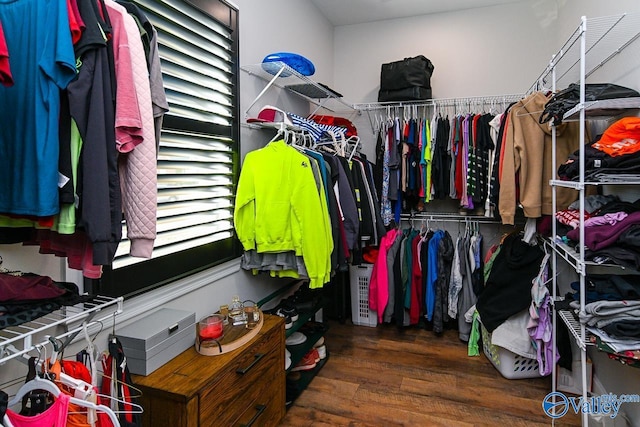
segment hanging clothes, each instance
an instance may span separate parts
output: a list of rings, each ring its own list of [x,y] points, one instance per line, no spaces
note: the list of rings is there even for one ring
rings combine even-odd
[[[9,54],[7,46],[3,28],[0,22],[0,84],[8,87],[13,85],[13,78],[11,74],[10,64],[9,59]]]
[[[6,415],[14,427],[39,427],[43,426],[60,427],[65,427],[67,424],[67,416],[69,408],[69,403],[70,397],[62,393],[55,399],[55,401],[46,411],[34,416],[26,416],[13,412],[11,409],[7,409]]]
[[[237,189],[234,222],[238,236],[245,250],[255,249],[259,252],[275,252],[292,251],[302,256],[310,279],[310,288],[319,288],[330,280],[333,241],[331,235],[331,225],[323,186],[320,195],[308,158],[294,148],[286,144],[283,139],[269,143],[266,147],[248,153],[245,158]]]
[[[15,124],[3,127],[7,136],[16,132],[35,132],[40,136],[26,139],[42,145],[42,128],[49,127],[51,143],[36,150],[26,146],[25,154],[41,152],[49,166],[41,166],[34,158],[25,169],[20,159],[14,159],[12,168],[32,171],[54,187],[47,192],[51,202],[57,200],[54,213],[32,212],[33,217],[10,218],[0,215],[0,227],[38,227],[37,235],[28,239],[27,244],[38,244],[42,252],[68,257],[69,268],[82,270],[86,278],[101,278],[102,265],[111,265],[122,236],[122,212],[126,213],[128,237],[131,242],[130,255],[147,258],[151,256],[156,233],[156,163],[160,123],[168,107],[162,83],[155,30],[140,10],[132,10],[148,35],[145,42],[141,30],[125,8],[113,2],[81,0],[65,2],[57,1],[41,15],[48,23],[29,18],[27,11],[19,11],[30,3],[21,1],[19,7],[5,6],[0,7],[5,33],[8,25],[20,24],[13,29],[8,45],[9,50],[18,49],[26,53],[12,56],[12,66],[22,70],[20,82],[1,98],[7,102],[16,94],[25,101],[41,93],[50,94],[48,113],[37,115],[42,119],[30,126],[11,119],[10,113],[1,116]],[[37,91],[26,85],[31,52],[46,60],[51,43],[58,43],[57,65],[41,75],[49,76],[43,85],[55,85],[56,89]],[[63,36],[41,38],[50,42],[33,47],[15,45],[16,36],[25,32],[36,35],[38,30],[29,30],[31,25],[63,32]],[[3,197],[22,197],[26,194],[37,195],[31,200],[39,204],[38,191],[15,189],[0,196],[0,213],[19,214],[14,208],[1,206]],[[13,103],[11,109],[27,112],[26,105]],[[15,12],[28,22],[12,21]],[[55,177],[47,171],[55,165]],[[12,204],[18,208],[22,203],[15,199]],[[72,69],[65,77],[64,67]],[[54,119],[45,118],[50,113]],[[41,102],[36,100],[34,108]]]
[[[395,239],[400,231],[396,229],[392,229],[381,239],[378,256],[373,266],[369,287],[369,308],[377,313],[379,323],[383,322],[385,310],[389,299],[389,294],[390,286],[387,259],[387,254]],[[395,292],[394,294],[394,303],[395,301]]]
[[[434,285],[435,289],[434,307],[433,314],[433,332],[437,334],[444,332],[444,324],[450,320],[448,313],[448,299],[450,282],[450,278],[454,252],[454,243],[449,233],[444,231],[438,246],[437,265],[437,277]]]
[[[552,190],[548,182],[556,177],[556,171],[551,170],[552,158],[551,130],[548,124],[540,124],[538,120],[548,99],[543,92],[535,92],[513,105],[509,112],[509,121],[505,131],[504,151],[501,155],[501,162],[499,202],[499,211],[503,224],[513,225],[516,206],[521,205],[527,218],[538,218],[543,215],[553,215],[551,203]],[[566,122],[556,127],[556,158],[565,159],[579,148],[579,122]],[[578,198],[578,191],[568,188],[556,188],[557,207],[559,210],[566,209],[568,205]],[[518,179],[519,189],[516,193],[516,175]]]

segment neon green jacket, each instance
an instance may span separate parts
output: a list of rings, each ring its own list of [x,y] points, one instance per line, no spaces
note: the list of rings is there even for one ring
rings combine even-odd
[[[266,147],[248,153],[244,160],[238,184],[234,214],[234,225],[239,239],[245,250],[255,249],[259,252],[272,252],[295,251],[296,255],[302,256],[310,279],[310,288],[318,288],[329,281],[331,269],[331,253],[333,249],[330,221],[323,188],[318,189],[311,166],[310,159],[281,140],[269,143]]]

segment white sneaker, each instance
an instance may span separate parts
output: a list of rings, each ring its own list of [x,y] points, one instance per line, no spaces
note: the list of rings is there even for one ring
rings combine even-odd
[[[289,369],[290,367],[292,362],[290,356],[286,355],[288,356],[285,356],[285,371]]]
[[[321,360],[326,358],[327,356],[327,350],[325,345],[324,344],[322,345],[316,348],[316,349],[318,353]]]
[[[287,338],[286,339],[286,345],[296,345],[301,344],[305,342],[307,338],[305,335],[300,332],[296,331]]]

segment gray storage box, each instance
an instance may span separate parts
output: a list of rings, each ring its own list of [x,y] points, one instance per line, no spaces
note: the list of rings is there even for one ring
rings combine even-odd
[[[122,345],[130,372],[134,374],[148,375],[170,360],[178,355],[194,344],[196,332],[195,323],[195,313],[186,311],[167,308],[162,308],[118,330],[116,334]]]

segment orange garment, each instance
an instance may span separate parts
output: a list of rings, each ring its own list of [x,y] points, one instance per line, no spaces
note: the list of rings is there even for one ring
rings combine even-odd
[[[606,129],[599,141],[596,142],[593,147],[608,154],[613,157],[628,154],[632,154],[640,151],[640,117],[624,117],[614,123]]]
[[[92,417],[95,421],[93,425],[89,421],[89,415],[88,408],[69,402],[67,416],[66,427],[113,427],[113,424],[107,415],[96,411]],[[50,365],[49,372],[55,374],[56,378],[60,377],[61,372],[65,372],[66,374],[90,384],[91,382],[91,376],[86,366],[80,362],[65,360],[58,360]],[[57,380],[56,384],[63,393],[70,396],[74,396],[74,390]],[[88,400],[95,404],[103,403],[97,401],[97,395],[98,389],[94,387],[95,395]]]

